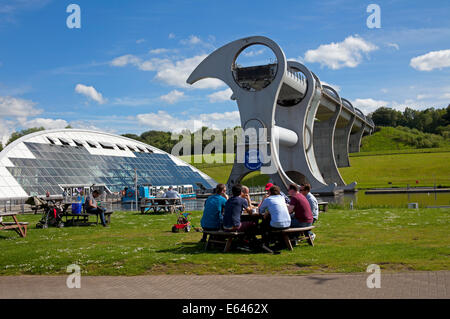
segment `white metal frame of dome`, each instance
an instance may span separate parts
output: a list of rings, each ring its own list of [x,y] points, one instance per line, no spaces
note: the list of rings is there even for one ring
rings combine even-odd
[[[110,133],[91,130],[79,129],[56,129],[52,130],[46,130],[40,131],[26,135],[16,140],[5,147],[0,153],[0,177],[8,179],[8,189],[15,195],[11,196],[2,196],[0,193],[0,198],[20,198],[28,196],[28,195],[7,169],[7,167],[15,167],[9,158],[35,158],[31,151],[27,147],[23,142],[31,142],[45,144],[51,144],[48,138],[52,138],[57,145],[63,145],[59,139],[62,138],[70,141],[70,146],[76,146],[74,140],[78,139],[86,143],[89,139],[99,143],[103,142],[115,144],[129,145],[135,148],[139,146],[147,152],[149,148],[153,153],[167,154],[177,166],[187,166],[196,172],[212,186],[216,186],[216,182],[210,177],[201,171],[185,162],[175,156],[148,144],[122,136],[117,135]],[[97,148],[86,147],[90,154],[95,155],[133,157],[135,156],[131,150],[127,149],[123,150],[118,149],[105,149],[100,146]]]
[[[363,134],[371,134],[375,125],[359,110],[354,108],[348,100],[341,98],[336,90],[329,86],[321,84],[319,78],[304,65],[296,61],[287,61],[284,52],[273,40],[262,36],[255,36],[237,40],[223,46],[213,52],[202,61],[187,79],[187,83],[192,84],[206,78],[216,78],[227,84],[233,92],[232,99],[236,100],[240,112],[241,126],[244,130],[251,128],[257,129],[262,127],[266,129],[269,161],[264,164],[263,168],[270,165],[275,167],[275,171],[269,174],[272,181],[286,191],[290,183],[298,184],[307,182],[311,184],[314,192],[325,194],[333,194],[340,190],[355,191],[356,181],[346,186],[337,167],[349,166],[348,152],[358,151]],[[236,60],[241,52],[252,45],[263,45],[272,50],[276,57],[276,71],[269,84],[253,90],[244,87],[236,78]],[[228,182],[228,186],[240,182],[244,176],[251,172],[243,163],[235,161]],[[297,94],[300,98],[291,105],[285,104],[287,92]]]

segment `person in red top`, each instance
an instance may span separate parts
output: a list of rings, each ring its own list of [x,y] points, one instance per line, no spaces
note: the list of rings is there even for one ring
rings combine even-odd
[[[313,218],[311,208],[309,203],[307,199],[303,194],[299,193],[299,189],[297,185],[291,184],[289,187],[290,203],[288,207],[289,211],[291,214],[291,228],[300,228],[305,227],[312,226]],[[315,235],[312,232],[308,231],[314,239]]]

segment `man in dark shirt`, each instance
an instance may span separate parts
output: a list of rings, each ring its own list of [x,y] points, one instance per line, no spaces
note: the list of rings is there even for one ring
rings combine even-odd
[[[291,197],[290,204],[288,207],[289,211],[292,215],[291,216],[291,228],[297,228],[308,227],[312,225],[313,219],[310,205],[306,197],[300,193],[299,194],[299,189],[297,185],[291,184],[289,187],[289,193]],[[315,237],[309,230],[308,232],[311,236]]]
[[[241,215],[244,210],[249,214],[252,214],[252,208],[248,198],[241,197],[242,189],[242,185],[238,184],[232,187],[232,198],[228,199],[225,205],[224,215],[223,220],[223,226],[224,230],[229,231],[235,231],[244,232],[254,227],[254,222],[241,222]]]
[[[94,190],[92,193],[87,196],[85,204],[86,212],[89,214],[95,214],[100,215],[101,222],[104,227],[108,227],[105,219],[105,209],[103,208],[98,207],[97,204],[96,198],[100,197],[100,193],[98,190]]]

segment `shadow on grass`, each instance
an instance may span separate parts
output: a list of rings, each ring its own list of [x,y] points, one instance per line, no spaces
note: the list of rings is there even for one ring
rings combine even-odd
[[[211,244],[206,251],[204,242],[184,242],[178,247],[159,250],[155,252],[163,253],[186,254],[235,254],[240,255],[245,254],[245,255],[258,253],[259,252],[250,251],[252,252],[239,250],[234,246],[231,251],[226,253],[223,252],[224,247],[223,245]]]
[[[161,211],[157,211],[159,212],[147,212],[143,214],[140,212],[135,212],[129,215],[138,216],[144,216],[159,215],[157,216],[166,215],[173,215],[176,213],[172,213]]]

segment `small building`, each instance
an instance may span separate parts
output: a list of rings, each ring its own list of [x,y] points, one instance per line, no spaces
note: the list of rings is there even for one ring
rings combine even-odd
[[[155,186],[192,184],[195,188],[213,188],[217,183],[210,177],[199,170],[176,157],[150,145],[118,135],[102,132],[78,129],[59,129],[42,131],[27,135],[15,141],[6,147],[0,154],[0,199],[16,198],[45,195],[47,191],[52,195],[61,195],[68,186],[94,185],[101,185],[109,192],[119,192],[127,187],[132,187],[135,182],[135,171],[136,169],[139,184],[150,184]]]

